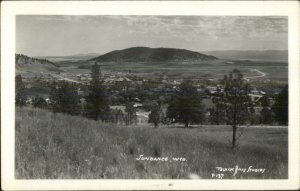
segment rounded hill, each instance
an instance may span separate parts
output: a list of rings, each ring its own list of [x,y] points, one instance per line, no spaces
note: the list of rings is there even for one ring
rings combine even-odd
[[[92,61],[105,62],[154,62],[177,61],[185,61],[194,60],[192,61],[198,60],[205,61],[216,60],[217,58],[213,56],[202,54],[198,52],[190,51],[185,49],[165,48],[160,48],[138,47],[133,47],[126,49],[113,51],[92,59],[91,58]]]

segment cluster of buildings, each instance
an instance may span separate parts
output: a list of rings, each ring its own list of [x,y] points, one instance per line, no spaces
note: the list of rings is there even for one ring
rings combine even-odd
[[[127,91],[136,92],[138,95],[138,90],[142,89],[146,94],[157,93],[170,93],[167,95],[170,95],[176,91],[184,79],[179,78],[170,78],[162,76],[145,76],[147,77],[137,75],[119,72],[114,73],[108,73],[102,74],[102,76],[104,83],[111,87],[117,84],[119,84],[116,89],[112,89],[112,93],[116,95],[120,95],[120,92],[129,92]],[[63,80],[70,81],[70,82],[75,81],[81,84],[88,84],[92,79],[91,73],[82,73],[78,74],[74,73],[63,73],[49,74],[41,72],[38,76],[37,73],[35,79],[38,79],[43,82]],[[205,99],[210,99],[220,93],[224,92],[224,87],[216,81],[213,82],[209,79],[205,79],[211,83],[204,85],[196,85],[197,92],[204,96]],[[133,106],[136,108],[137,114],[138,123],[144,123],[148,121],[149,112],[143,110],[143,103],[137,96]],[[253,86],[248,94],[253,102],[258,103],[261,98],[267,93],[254,87]],[[78,89],[78,93],[82,98],[80,103],[84,103],[84,95],[88,92],[86,92],[79,87]],[[116,109],[113,107],[117,107],[124,113],[126,113],[125,106],[111,106],[111,109]],[[28,104],[32,104],[32,98],[28,97]],[[46,102],[49,102],[49,98],[45,96]]]

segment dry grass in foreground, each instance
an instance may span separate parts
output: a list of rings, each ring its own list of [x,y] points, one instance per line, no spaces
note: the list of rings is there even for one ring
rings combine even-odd
[[[230,179],[234,178],[243,179],[269,179],[288,178],[288,142],[287,129],[263,129],[258,128],[246,130],[240,141],[239,148],[234,154],[230,148],[231,128],[222,126],[211,127],[205,126],[191,129],[162,127],[157,129],[150,127],[133,127],[119,126],[93,121],[85,118],[52,113],[48,111],[29,108],[16,108],[15,177],[19,179],[81,179],[100,179],[104,178],[133,179],[159,178],[163,179],[178,178],[182,179],[193,177],[207,179],[214,178],[211,173],[220,174],[216,167],[232,168],[237,165],[241,168],[265,168],[265,173],[250,172],[246,173],[238,172],[234,177],[232,172],[223,172],[223,179]],[[156,157],[169,157],[169,162],[155,161],[144,161],[136,160],[140,155]],[[171,157],[183,157],[188,161],[173,161]]]

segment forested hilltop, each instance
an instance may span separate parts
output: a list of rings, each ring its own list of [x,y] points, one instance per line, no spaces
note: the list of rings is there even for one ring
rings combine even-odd
[[[158,48],[138,47],[134,47],[122,50],[118,50],[110,52],[95,58],[91,59],[92,61],[105,62],[157,62],[180,61],[194,61],[198,60],[207,61],[216,60],[217,58],[216,57],[207,55],[192,51],[184,49],[166,48]]]

